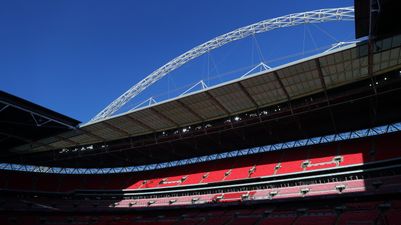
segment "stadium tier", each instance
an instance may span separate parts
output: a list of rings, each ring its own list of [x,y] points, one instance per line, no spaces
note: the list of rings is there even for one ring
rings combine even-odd
[[[401,144],[399,140],[401,133],[398,132],[391,134],[312,146],[239,157],[233,163],[229,158],[185,166],[145,172],[129,173],[114,175],[61,175],[37,173],[31,173],[1,172],[1,190],[5,199],[16,194],[16,200],[2,202],[2,210],[29,210],[50,211],[54,208],[67,211],[108,210],[142,208],[188,206],[199,205],[240,203],[261,200],[286,200],[304,198],[343,196],[363,194],[364,195],[393,194],[401,191]]]

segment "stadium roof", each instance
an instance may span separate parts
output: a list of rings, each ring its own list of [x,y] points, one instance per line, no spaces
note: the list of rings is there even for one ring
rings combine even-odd
[[[354,0],[355,10],[355,29],[356,39],[364,36],[368,36],[369,34],[378,38],[386,37],[397,34],[401,34],[401,27],[396,25],[394,22],[394,18],[397,18],[401,9],[401,2],[392,0],[371,1],[361,0]]]
[[[12,152],[37,152],[102,142],[138,136],[151,133],[184,127],[194,124],[232,116],[241,113],[303,97],[368,78],[368,45],[365,43],[355,44],[300,60],[269,70],[221,84],[217,86],[192,93],[132,111],[103,120],[87,124],[76,130],[69,131],[54,137],[42,139],[43,145],[24,145],[13,148]],[[401,36],[396,36],[376,42],[373,54],[373,75],[378,75],[400,67],[401,63],[400,51],[401,47]]]
[[[63,137],[56,135],[64,132],[75,129],[80,122],[76,120],[38,105],[0,90],[0,142],[3,152],[0,152],[0,154],[4,154],[9,149],[22,145],[36,147],[48,145],[38,140],[49,137],[55,137],[63,140]]]

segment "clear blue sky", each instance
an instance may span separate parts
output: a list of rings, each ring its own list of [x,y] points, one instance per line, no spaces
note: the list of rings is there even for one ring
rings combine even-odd
[[[0,0],[0,89],[85,122],[125,91],[148,74],[176,56],[214,37],[240,27],[262,20],[297,12],[329,7],[352,6],[354,1],[348,0],[329,1],[313,0],[205,0],[201,1],[175,0],[144,0],[140,1],[116,0],[78,0],[74,1],[50,0]],[[239,76],[228,73],[239,68],[243,69],[259,62],[262,57],[258,52],[260,48],[264,59],[273,67],[290,60],[284,56],[302,53],[333,43],[337,40],[349,40],[353,38],[353,22],[337,22],[315,26],[310,25],[270,32],[230,45],[198,59],[172,74],[140,96],[127,107],[131,107],[150,96],[155,96],[159,101],[185,90],[185,86],[204,78],[211,85]],[[285,57],[281,61],[275,59]]]

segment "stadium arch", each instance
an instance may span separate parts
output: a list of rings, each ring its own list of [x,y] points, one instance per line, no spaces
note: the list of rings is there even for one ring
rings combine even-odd
[[[246,26],[234,30],[225,34],[221,35],[195,47],[188,51],[173,59],[161,67],[157,69],[132,87],[111,103],[94,117],[90,120],[88,124],[104,119],[107,119],[132,99],[153,84],[171,72],[179,68],[190,61],[210,51],[223,46],[231,42],[239,40],[255,34],[262,33],[281,28],[290,27],[304,24],[315,23],[320,23],[332,21],[354,21],[354,7],[343,7],[341,8],[334,8],[322,9],[292,14],[265,20]]]

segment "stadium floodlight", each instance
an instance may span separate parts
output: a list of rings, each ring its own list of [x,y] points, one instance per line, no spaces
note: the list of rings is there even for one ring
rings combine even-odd
[[[108,118],[112,115],[133,98],[150,86],[171,72],[192,60],[202,55],[227,44],[231,42],[243,39],[249,36],[281,28],[313,23],[319,23],[331,21],[350,21],[354,20],[354,7],[345,7],[343,8],[334,8],[322,9],[293,14],[265,20],[240,28],[212,39],[186,52],[170,61],[150,74],[116,99],[89,121],[89,123]]]

